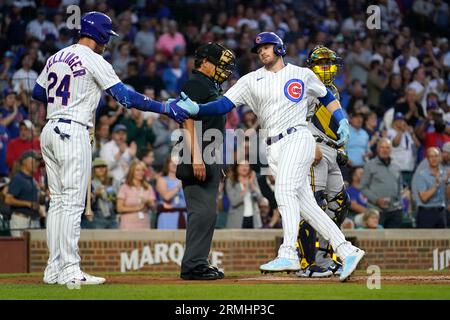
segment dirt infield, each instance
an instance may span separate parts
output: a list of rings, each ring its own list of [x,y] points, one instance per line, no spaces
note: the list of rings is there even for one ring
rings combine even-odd
[[[227,276],[225,279],[213,281],[185,281],[180,279],[175,276],[159,276],[131,274],[127,275],[112,275],[106,276],[108,285],[121,284],[151,284],[170,285],[197,284],[260,284],[316,284],[339,283],[338,277],[334,277],[325,279],[300,278],[292,274],[279,274],[265,275],[254,273],[256,274],[235,275]],[[382,274],[381,282],[386,284],[413,285],[433,284],[450,285],[450,275],[448,272],[444,273],[432,272],[413,272],[408,271],[403,274],[398,271],[393,273],[388,273]],[[0,284],[43,284],[41,277],[33,276],[15,276],[11,278],[7,278],[5,274],[0,279]],[[351,277],[348,283],[367,283],[368,276],[363,273],[357,273]]]

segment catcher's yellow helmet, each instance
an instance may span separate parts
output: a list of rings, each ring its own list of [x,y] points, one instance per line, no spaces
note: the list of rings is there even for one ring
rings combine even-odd
[[[334,51],[322,45],[318,45],[311,50],[308,56],[307,62],[307,66],[316,74],[325,85],[331,85],[334,77],[338,69],[341,64],[341,60]]]

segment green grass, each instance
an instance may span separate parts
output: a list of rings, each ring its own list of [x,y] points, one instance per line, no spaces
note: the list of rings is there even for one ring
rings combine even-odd
[[[0,284],[0,299],[53,299],[57,300],[80,299],[102,299],[109,300],[120,299],[127,300],[131,299],[136,300],[146,299],[153,300],[218,300],[222,299],[235,300],[245,299],[256,300],[298,300],[321,299],[366,299],[370,300],[381,299],[437,299],[450,300],[450,286],[442,285],[384,285],[378,290],[370,290],[363,284],[338,284],[334,283],[325,285],[309,284],[235,284],[213,285],[207,284],[165,285],[144,284],[140,285],[126,285],[120,284],[96,286],[84,286],[79,290],[70,290],[64,286],[60,286],[12,284]]]
[[[449,268],[438,271],[431,271],[420,269],[407,269],[403,270],[395,269],[381,269],[381,274],[398,275],[405,275],[421,273],[421,274],[429,276],[434,275],[445,275],[450,274],[450,268]],[[173,277],[177,278],[180,272],[153,272],[131,271],[126,273],[116,272],[104,272],[100,274],[95,274],[95,275],[107,277],[110,276],[154,276],[162,276]],[[8,279],[12,278],[21,277],[39,278],[44,275],[41,273],[0,273],[0,279]],[[258,276],[261,274],[259,272],[251,271],[227,271],[226,274],[228,276]],[[357,270],[354,275],[361,276],[367,274],[363,271]]]
[[[300,282],[296,284],[279,283],[273,284],[243,284],[239,283],[223,284],[216,282],[207,284],[199,283],[167,284],[107,284],[99,286],[82,286],[80,290],[70,290],[65,286],[53,285],[0,283],[0,299],[24,299],[28,300],[39,299],[51,299],[60,300],[80,299],[84,300],[97,299],[113,300],[117,299],[126,300],[138,300],[142,299],[151,300],[283,300],[336,299],[353,300],[357,299],[368,300],[384,299],[389,300],[437,299],[450,300],[450,285],[424,284],[381,284],[381,289],[369,290],[364,283],[340,283],[336,282],[319,284]],[[177,277],[176,273],[171,272],[149,273],[140,272],[126,274],[131,277],[136,276],[142,276],[146,275],[168,277]],[[41,274],[1,274],[0,278],[41,277]],[[227,276],[255,276],[255,272],[228,272]],[[390,271],[389,275],[408,275],[418,271]],[[124,276],[120,273],[106,273],[101,276],[112,276],[116,275]],[[425,272],[424,275],[433,275],[433,272]],[[360,270],[356,275],[365,275]],[[449,274],[446,270],[439,274]]]

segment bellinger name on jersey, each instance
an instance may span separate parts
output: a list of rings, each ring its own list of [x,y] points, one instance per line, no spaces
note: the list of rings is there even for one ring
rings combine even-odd
[[[82,76],[86,74],[86,70],[83,66],[79,56],[74,53],[70,52],[66,52],[66,54],[63,50],[62,52],[55,54],[52,58],[48,59],[48,62],[46,68],[47,72],[49,71],[48,70],[53,64],[61,62],[68,64],[72,72],[73,77],[75,77]],[[77,71],[73,69],[78,68]]]

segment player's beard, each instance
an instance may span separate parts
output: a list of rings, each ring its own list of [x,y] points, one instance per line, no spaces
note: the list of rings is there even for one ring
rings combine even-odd
[[[270,69],[279,61],[280,57],[281,56],[274,55],[273,56],[268,58],[265,62],[261,61],[264,65],[266,69]]]
[[[102,55],[105,51],[107,49],[107,45],[102,45],[96,44],[96,48],[95,46],[94,52],[96,52],[98,54]]]

